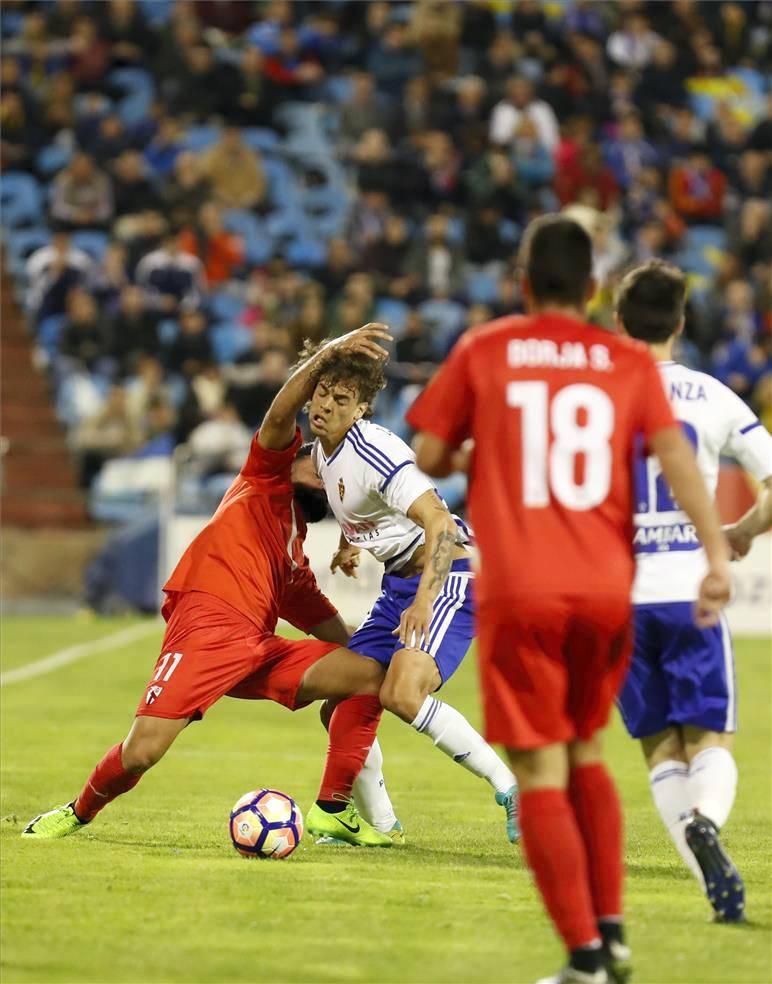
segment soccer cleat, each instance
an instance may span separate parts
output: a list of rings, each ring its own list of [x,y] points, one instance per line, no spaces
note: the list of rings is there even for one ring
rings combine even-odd
[[[516,843],[521,838],[518,820],[518,787],[513,785],[507,792],[503,793],[497,792],[495,795],[495,800],[498,805],[504,807],[506,811],[506,822],[507,836],[510,843]]]
[[[572,967],[570,964],[565,966],[556,974],[550,977],[541,979],[535,984],[609,984],[610,979],[605,967],[595,972],[584,972]]]
[[[397,819],[391,829],[384,832],[386,836],[390,837],[394,846],[404,846],[406,842],[406,837],[405,832],[400,822]],[[326,836],[318,838],[315,842],[317,846],[351,847],[352,844],[337,837]]]
[[[694,815],[685,828],[685,838],[698,863],[704,877],[707,897],[716,914],[717,921],[728,923],[736,923],[745,921],[745,900],[744,883],[735,866],[720,842],[718,829],[712,821],[695,811]]]
[[[619,940],[604,940],[602,947],[604,965],[609,979],[614,984],[627,984],[632,974],[632,967],[631,963],[632,955],[630,948]]]
[[[327,813],[314,802],[306,816],[306,828],[310,833],[326,842],[330,838],[355,846],[370,847],[392,847],[393,841],[389,834],[381,833],[361,817],[353,802],[348,802],[344,810],[336,813]]]
[[[29,822],[22,832],[21,837],[33,837],[37,839],[55,839],[65,837],[86,825],[74,814],[74,802],[39,815]]]

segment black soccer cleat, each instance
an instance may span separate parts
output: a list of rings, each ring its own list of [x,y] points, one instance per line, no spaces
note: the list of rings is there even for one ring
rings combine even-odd
[[[707,897],[716,914],[716,920],[725,923],[737,923],[745,921],[745,894],[743,881],[737,869],[720,842],[718,829],[712,821],[695,811],[694,816],[685,827],[685,838],[701,869],[705,882]]]

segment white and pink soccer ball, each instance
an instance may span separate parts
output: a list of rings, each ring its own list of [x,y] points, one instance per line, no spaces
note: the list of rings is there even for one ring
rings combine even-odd
[[[259,789],[244,794],[234,806],[230,814],[229,829],[233,845],[238,852],[247,858],[280,859],[288,857],[298,845],[303,833],[303,815],[294,800],[282,792],[270,789]]]

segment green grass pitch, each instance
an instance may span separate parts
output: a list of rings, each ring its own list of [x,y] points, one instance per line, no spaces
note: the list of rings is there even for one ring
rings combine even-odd
[[[70,800],[105,749],[124,736],[161,641],[160,629],[140,642],[70,664],[47,675],[2,688],[2,981],[7,982],[528,982],[560,966],[562,953],[540,907],[519,850],[505,840],[503,818],[488,789],[395,719],[385,720],[381,732],[389,788],[409,837],[409,847],[389,851],[316,848],[308,838],[287,862],[246,861],[229,844],[226,823],[231,804],[246,790],[266,784],[287,791],[306,809],[314,797],[326,745],[314,708],[295,714],[271,705],[224,700],[182,736],[169,755],[131,794],[111,806],[89,829],[65,841],[33,844],[18,837],[23,824],[35,813]],[[742,928],[711,925],[707,903],[671,848],[655,814],[638,750],[615,722],[607,741],[612,766],[621,786],[627,819],[628,925],[636,960],[636,981],[648,983],[767,982],[772,978],[770,871],[772,846],[770,743],[771,669],[768,639],[737,645],[741,731],[738,741],[740,792],[725,840],[746,878],[750,923]],[[7,618],[2,635],[3,669],[18,667],[66,646],[110,633],[128,622]],[[479,721],[474,664],[470,658],[442,696]]]

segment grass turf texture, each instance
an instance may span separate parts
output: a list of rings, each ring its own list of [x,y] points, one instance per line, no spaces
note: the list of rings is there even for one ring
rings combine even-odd
[[[123,737],[160,645],[159,635],[86,659],[45,676],[6,687],[2,692],[2,978],[3,982],[222,982],[258,980],[272,982],[527,982],[560,966],[562,952],[543,914],[518,848],[506,844],[503,815],[488,789],[395,719],[385,719],[381,731],[389,788],[409,837],[409,847],[390,851],[317,848],[307,837],[288,862],[242,860],[229,845],[227,811],[244,791],[264,784],[289,792],[305,810],[315,795],[326,743],[313,707],[294,715],[269,704],[224,700],[180,737],[166,759],[87,829],[64,841],[35,844],[18,837],[23,824],[36,813],[71,799],[106,748]],[[770,951],[772,826],[770,818],[770,665],[768,640],[738,643],[741,732],[737,748],[741,787],[725,841],[746,878],[750,923],[742,928],[711,925],[708,905],[671,847],[650,802],[646,775],[638,750],[615,721],[606,745],[621,788],[627,816],[628,924],[639,982],[767,982],[772,976]],[[80,622],[61,618],[5,619],[2,631],[3,669],[44,657],[56,648],[121,629],[127,621]],[[474,667],[470,658],[442,695],[475,721],[479,720]]]

